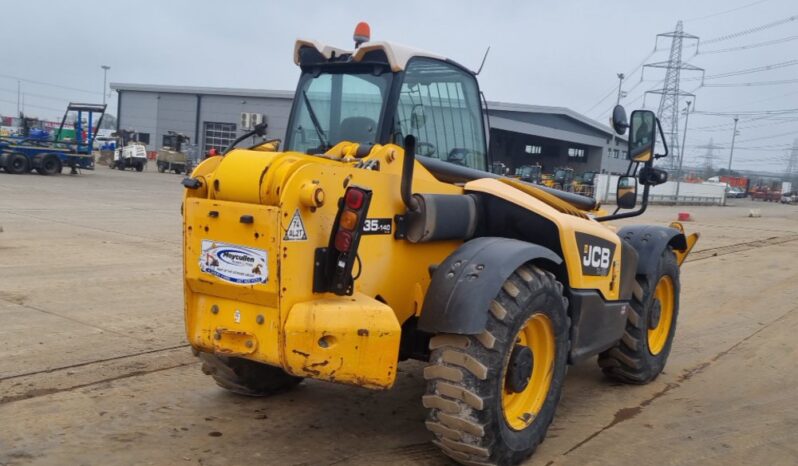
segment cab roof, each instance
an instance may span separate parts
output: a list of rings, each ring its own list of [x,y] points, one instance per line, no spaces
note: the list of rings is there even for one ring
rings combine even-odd
[[[360,62],[372,52],[382,52],[387,59],[388,64],[393,72],[403,71],[411,57],[423,57],[432,58],[444,61],[452,61],[440,55],[391,42],[381,41],[373,41],[365,42],[354,50],[348,50],[335,47],[313,40],[299,39],[295,42],[294,60],[297,65],[303,65],[301,52],[305,47],[316,51],[319,56],[331,62],[343,57],[352,57],[347,60],[354,62]]]

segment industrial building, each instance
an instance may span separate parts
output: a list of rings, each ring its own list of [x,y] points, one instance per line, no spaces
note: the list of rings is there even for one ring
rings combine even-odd
[[[237,137],[264,119],[268,125],[267,137],[284,139],[294,92],[287,91],[113,83],[110,87],[118,93],[118,127],[139,132],[139,140],[147,145],[149,150],[156,150],[162,146],[164,136],[173,131],[189,136],[202,152],[206,153],[212,148],[222,150]],[[610,128],[567,108],[494,102],[488,102],[489,128],[489,150],[493,162],[501,162],[511,174],[522,165],[541,165],[544,172],[552,172],[555,168],[567,166],[573,168],[575,172],[620,173],[625,171],[628,163],[624,139],[616,137]]]

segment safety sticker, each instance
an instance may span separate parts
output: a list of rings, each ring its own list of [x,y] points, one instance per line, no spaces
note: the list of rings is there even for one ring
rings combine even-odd
[[[222,280],[239,285],[247,285],[268,282],[268,270],[267,251],[203,239],[201,246],[201,254],[199,262],[200,270],[205,273],[215,276]]]
[[[294,214],[289,225],[283,240],[288,241],[303,241],[308,239],[306,232],[300,213],[299,209],[296,209]]]

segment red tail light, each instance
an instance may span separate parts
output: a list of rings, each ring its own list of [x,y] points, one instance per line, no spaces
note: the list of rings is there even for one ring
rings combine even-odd
[[[358,189],[349,189],[346,194],[346,206],[351,209],[356,210],[360,209],[363,203],[364,196],[364,192]]]
[[[339,230],[335,237],[334,245],[337,250],[341,252],[348,252],[351,246],[352,242],[352,234],[344,230]]]

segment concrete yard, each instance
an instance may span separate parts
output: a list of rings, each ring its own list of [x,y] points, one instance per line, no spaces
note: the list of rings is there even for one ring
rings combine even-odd
[[[408,464],[441,465],[450,463],[431,443],[424,425],[422,362],[402,362],[395,388],[384,393],[308,380],[293,391],[265,399],[245,398],[226,393],[202,373],[183,336],[179,175],[121,172],[102,167],[79,176],[0,175],[0,405],[0,465],[57,464],[107,465]],[[727,207],[654,207],[636,222],[667,224],[681,210],[691,211],[695,220],[686,226],[704,235],[682,271],[681,311],[676,339],[666,372],[648,386],[627,386],[607,381],[593,361],[571,368],[561,402],[547,438],[528,464],[752,464],[787,465],[798,464],[798,233],[798,207],[740,200]],[[748,218],[749,208],[761,208],[762,218]]]

